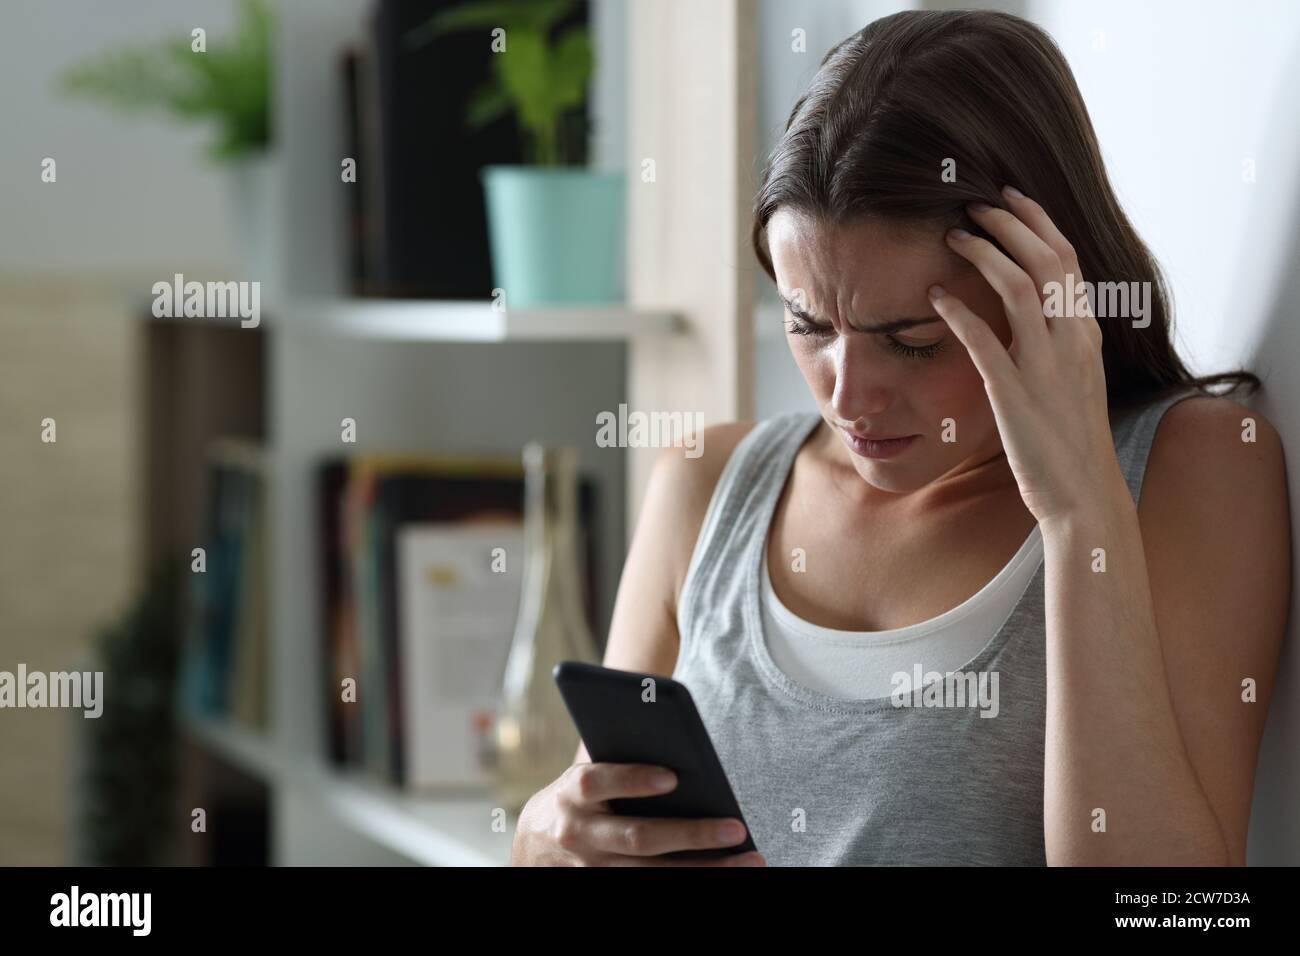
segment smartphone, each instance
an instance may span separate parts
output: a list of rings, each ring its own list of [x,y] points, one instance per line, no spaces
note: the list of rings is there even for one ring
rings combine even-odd
[[[746,825],[745,841],[731,847],[684,850],[664,855],[676,858],[714,858],[756,850],[727,777],[687,687],[669,678],[613,669],[583,662],[565,661],[556,665],[552,673],[567,707],[593,762],[638,763],[667,767],[677,775],[677,788],[663,795],[609,800],[611,810],[620,815],[685,818],[736,818]]]

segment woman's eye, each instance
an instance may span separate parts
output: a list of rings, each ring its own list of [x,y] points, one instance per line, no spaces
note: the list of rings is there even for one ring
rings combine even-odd
[[[897,354],[910,358],[926,359],[933,358],[944,348],[946,339],[941,339],[935,342],[923,345],[912,345],[904,342],[892,336],[886,336],[890,349]]]
[[[825,335],[834,334],[834,329],[829,327],[823,326],[812,325],[795,318],[791,318],[786,325],[786,331],[791,334],[800,335]]]
[[[922,345],[909,344],[888,334],[885,338],[889,348],[896,354],[909,358],[927,359],[934,357],[945,348],[945,339]],[[794,335],[823,337],[836,334],[833,327],[814,325],[792,317],[787,322],[785,327],[787,332]]]

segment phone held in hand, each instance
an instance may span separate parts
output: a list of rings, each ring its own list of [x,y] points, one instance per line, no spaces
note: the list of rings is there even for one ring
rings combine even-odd
[[[650,764],[665,767],[677,774],[677,788],[662,795],[609,800],[611,809],[618,815],[683,818],[734,818],[745,822],[727,777],[687,687],[669,678],[613,669],[583,662],[563,661],[552,670],[556,683],[593,762]],[[746,822],[746,840],[732,847],[680,851],[665,855],[680,858],[712,858],[756,850]]]

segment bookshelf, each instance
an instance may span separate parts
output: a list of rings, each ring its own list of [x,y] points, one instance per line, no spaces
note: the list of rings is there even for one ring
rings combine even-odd
[[[193,540],[197,450],[217,435],[262,440],[266,449],[270,521],[269,728],[260,734],[221,722],[185,721],[185,737],[207,754],[267,787],[271,864],[498,865],[508,862],[514,820],[501,833],[493,829],[491,793],[416,795],[331,767],[326,758],[313,484],[314,466],[324,456],[346,452],[460,452],[516,455],[529,440],[570,444],[579,450],[579,468],[603,489],[596,513],[600,536],[597,636],[607,631],[627,543],[656,450],[596,448],[593,439],[596,415],[620,407],[699,410],[709,423],[748,417],[752,408],[754,275],[745,262],[755,134],[754,24],[742,0],[707,5],[600,2],[609,63],[628,73],[596,97],[616,109],[628,135],[606,162],[633,172],[631,157],[655,156],[665,174],[657,183],[629,188],[627,303],[494,311],[489,303],[354,299],[344,296],[344,256],[338,223],[345,221],[349,194],[339,185],[335,155],[344,137],[334,99],[335,63],[320,51],[337,48],[361,30],[364,5],[345,10],[304,0],[286,0],[281,9],[275,109],[280,170],[279,273],[264,283],[263,318],[257,329],[164,318],[148,321],[149,339],[188,359],[178,367],[149,361],[150,495],[173,483],[154,541],[174,548]],[[340,446],[341,419],[357,422],[357,444]]]
[[[181,719],[185,735],[235,772],[267,787],[272,795],[272,862],[291,865],[339,861],[441,865],[502,865],[509,860],[509,837],[492,829],[495,802],[490,791],[436,796],[413,794],[332,766],[325,758],[320,656],[322,649],[314,515],[314,465],[342,451],[466,451],[513,455],[532,437],[579,447],[582,470],[600,482],[602,541],[599,634],[607,624],[622,559],[624,463],[620,450],[595,448],[591,439],[596,413],[626,401],[627,343],[642,336],[676,334],[674,315],[576,306],[566,324],[564,309],[524,310],[509,316],[500,339],[467,337],[448,326],[495,316],[488,305],[426,302],[310,302],[263,317],[258,327],[144,316],[149,353],[170,360],[149,362],[148,431],[163,440],[152,443],[151,500],[175,499],[153,536],[160,551],[183,551],[198,531],[205,449],[216,439],[238,437],[262,442],[267,463],[271,580],[269,617],[270,728],[262,734],[228,721]],[[356,449],[340,444],[339,423],[346,416],[359,423]]]

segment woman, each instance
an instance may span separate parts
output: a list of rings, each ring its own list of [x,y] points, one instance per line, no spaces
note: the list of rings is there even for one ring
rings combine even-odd
[[[910,12],[882,18],[832,49],[793,113],[760,183],[753,230],[755,252],[786,303],[790,348],[822,412],[709,427],[700,459],[666,451],[657,462],[619,590],[605,661],[609,667],[672,675],[691,688],[760,850],[712,864],[1243,864],[1257,752],[1286,620],[1289,582],[1288,510],[1281,442],[1267,420],[1206,386],[1259,384],[1246,371],[1194,379],[1171,348],[1169,304],[1156,265],[1115,200],[1084,105],[1062,55],[1040,28],[1000,12]],[[735,821],[640,820],[610,814],[606,800],[664,792],[651,767],[591,763],[582,748],[573,767],[527,803],[514,840],[515,863],[705,865],[661,856],[677,849],[736,845],[743,836]]]

